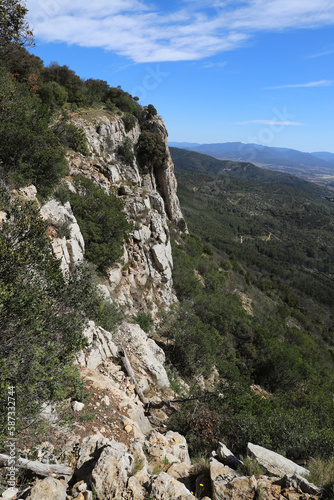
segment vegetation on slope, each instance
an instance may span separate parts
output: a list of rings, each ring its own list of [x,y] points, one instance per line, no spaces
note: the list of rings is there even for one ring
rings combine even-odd
[[[75,176],[74,183],[77,193],[72,193],[69,189],[62,188],[58,191],[57,195],[63,203],[70,200],[71,207],[80,227],[85,243],[85,257],[96,266],[97,270],[102,273],[122,256],[123,252],[123,243],[131,227],[127,221],[123,210],[123,206],[121,200],[111,193],[107,193],[100,187],[95,184],[93,180],[80,176]]]
[[[267,447],[293,458],[330,457],[334,446],[333,367],[334,361],[333,340],[333,272],[330,255],[333,244],[333,206],[322,198],[294,188],[270,183],[251,182],[180,172],[178,178],[180,202],[189,228],[197,236],[177,237],[173,247],[174,265],[173,281],[182,306],[166,328],[165,334],[173,339],[169,345],[168,356],[182,375],[190,380],[201,374],[209,375],[214,365],[220,374],[220,382],[214,391],[224,394],[223,398],[208,394],[199,402],[188,402],[170,425],[186,435],[192,454],[199,454],[205,447],[209,453],[218,440],[224,440],[235,452],[244,453],[248,440]],[[204,395],[198,386],[192,384],[192,394]],[[249,389],[254,384],[260,386],[263,391]]]
[[[330,191],[313,183],[309,182],[287,173],[273,171],[258,167],[251,163],[228,160],[220,160],[208,155],[177,148],[170,148],[170,150],[176,171],[206,174],[226,178],[237,179],[251,182],[277,184],[297,189],[317,196],[330,195]]]
[[[16,386],[16,400],[17,432],[29,426],[44,402],[62,400],[68,397],[82,398],[82,387],[77,370],[73,365],[74,355],[85,343],[82,331],[88,319],[93,319],[99,324],[110,327],[115,324],[117,316],[115,309],[105,304],[102,295],[98,290],[91,270],[86,266],[78,267],[74,275],[65,280],[60,269],[60,262],[52,256],[49,240],[46,235],[46,224],[40,217],[38,208],[34,202],[10,202],[6,189],[1,189],[0,210],[6,210],[6,220],[2,222],[0,233],[0,320],[1,328],[0,365],[1,406],[0,421],[0,447],[8,431],[6,406],[9,386]]]

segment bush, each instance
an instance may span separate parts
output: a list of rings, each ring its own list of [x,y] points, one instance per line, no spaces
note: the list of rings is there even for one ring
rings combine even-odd
[[[143,312],[139,313],[134,317],[135,324],[136,322],[142,329],[143,330],[148,333],[151,329],[153,325],[153,320],[151,315],[147,313]]]
[[[255,458],[250,457],[246,456],[246,457],[241,456],[240,459],[242,463],[243,464],[238,467],[238,472],[239,472],[246,476],[253,476],[253,475],[257,478],[260,476],[265,474],[265,469],[259,464]]]
[[[60,397],[74,396],[80,384],[72,383],[76,378],[76,373],[70,368],[75,354],[85,343],[82,332],[86,319],[84,308],[86,289],[92,289],[90,284],[76,277],[66,283],[61,273],[59,261],[52,257],[49,240],[46,235],[46,224],[40,217],[38,208],[33,202],[8,204],[5,199],[8,220],[2,223],[0,234],[0,317],[2,341],[0,347],[0,373],[1,397],[4,397],[9,386],[14,386],[17,398],[17,421],[19,426],[24,425],[39,411],[42,403]],[[6,434],[4,407],[1,400],[0,413],[0,438]]]
[[[146,173],[152,169],[155,173],[166,168],[167,166],[167,158],[166,148],[163,140],[160,135],[147,131],[143,131],[140,136],[137,147],[137,157],[139,165],[141,169],[142,173]]]
[[[55,133],[60,140],[62,144],[65,148],[71,149],[84,155],[89,155],[89,151],[87,139],[84,131],[72,123],[67,123],[64,118],[55,125],[53,129]]]
[[[94,264],[100,272],[104,272],[106,267],[110,266],[118,259],[122,256],[123,251],[122,244],[130,229],[130,225],[127,221],[123,209],[122,202],[114,195],[105,192],[90,179],[80,176],[75,179],[75,186],[77,190],[77,194],[69,193],[69,198],[73,212],[77,220],[84,238],[85,244],[85,255],[88,260]]]
[[[41,87],[39,91],[39,95],[43,103],[44,103],[52,110],[56,109],[63,106],[67,102],[68,98],[68,93],[66,89],[62,86],[56,82],[49,82]]]
[[[135,126],[137,122],[137,120],[134,115],[133,115],[129,113],[125,113],[125,114],[123,117],[123,121],[126,133],[132,130]]]
[[[57,182],[65,175],[67,167],[64,155],[64,151],[54,133],[50,128],[51,116],[47,107],[43,105],[39,98],[28,91],[26,87],[12,80],[7,72],[0,67],[0,86],[1,90],[0,109],[0,172],[1,178],[17,187],[24,186],[30,183],[35,184],[40,195],[44,197],[49,196]]]
[[[133,164],[135,159],[133,151],[133,146],[131,141],[128,137],[124,137],[122,143],[118,148],[118,153],[123,159],[127,164],[131,165]]]

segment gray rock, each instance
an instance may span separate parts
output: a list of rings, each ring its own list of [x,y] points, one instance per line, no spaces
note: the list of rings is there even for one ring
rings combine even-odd
[[[19,491],[20,490],[14,487],[11,487],[2,492],[2,498],[7,500],[14,499],[16,498]]]
[[[19,197],[23,198],[28,201],[32,201],[36,200],[37,192],[37,191],[36,187],[32,184],[31,185],[21,188],[18,189],[13,191],[13,194]]]
[[[80,412],[82,411],[85,405],[83,405],[85,404],[77,401],[74,401],[72,404],[73,411]]]
[[[69,201],[63,205],[58,201],[54,200],[51,200],[41,208],[41,217],[57,228],[59,225],[67,223],[70,234],[70,238],[53,238],[51,241],[53,252],[57,259],[61,259],[61,267],[64,274],[68,274],[77,264],[83,261],[85,246],[83,237],[81,233],[80,228],[74,216]]]
[[[161,388],[170,387],[170,383],[165,369],[163,365],[165,359],[165,355],[163,351],[153,340],[148,338],[145,332],[141,329],[139,325],[130,323],[123,323],[119,328],[115,335],[115,343],[117,338],[119,343],[123,344],[132,366],[138,379],[139,384],[144,391],[147,386],[147,381],[142,381],[143,377],[151,379],[151,383]]]
[[[52,477],[49,477],[39,482],[33,487],[27,500],[66,500],[66,487],[64,483]]]
[[[190,466],[191,462],[189,456],[187,443],[184,437],[177,432],[169,431],[164,435],[154,430],[147,436],[145,443],[148,447],[148,453],[162,461],[167,458],[171,464],[174,462],[180,462]]]
[[[236,457],[233,454],[224,444],[220,442],[217,451],[217,456],[220,461],[224,464],[227,465],[232,468],[236,468],[240,465],[242,465],[242,462]]]
[[[79,451],[79,455],[76,466],[75,475],[79,481],[81,478],[87,482],[95,465],[103,450],[110,442],[107,438],[102,438],[97,435],[93,435],[83,439]]]
[[[321,495],[321,489],[316,486],[308,481],[303,477],[297,474],[291,475],[293,476],[286,475],[281,479],[277,483],[283,488],[290,488],[292,487],[297,489],[299,487],[302,491],[304,493],[312,495]]]
[[[213,496],[213,500],[253,500],[256,491],[257,483],[253,475],[251,478],[242,476],[234,470],[227,466],[223,465],[214,459],[211,459],[210,464],[210,473]]]
[[[165,280],[169,281],[172,275],[173,261],[171,251],[170,243],[168,241],[167,245],[162,244],[158,244],[154,245],[151,249],[155,264],[158,270],[164,274]]]
[[[99,499],[113,499],[122,498],[122,493],[127,487],[128,481],[132,474],[134,458],[127,452],[126,446],[113,440],[104,448],[92,472],[92,477],[91,481]]]
[[[186,488],[190,490],[191,486],[191,484],[190,475],[193,467],[185,463],[175,463],[169,467],[167,471],[167,475],[168,474],[186,486]]]
[[[162,472],[154,479],[152,484],[151,495],[154,499],[161,500],[188,500],[195,499],[195,496],[181,483],[166,473]]]
[[[285,475],[291,475],[298,474],[303,476],[307,476],[310,472],[308,470],[296,464],[290,460],[274,452],[260,446],[248,443],[247,448],[247,454],[255,458],[258,463],[268,472],[274,475],[281,477]]]

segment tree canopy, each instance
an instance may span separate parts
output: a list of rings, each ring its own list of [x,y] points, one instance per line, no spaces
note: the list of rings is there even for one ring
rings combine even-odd
[[[26,15],[28,11],[25,6],[24,2],[16,0],[0,0],[0,49],[11,42],[15,42],[22,46],[25,45],[33,45],[33,34],[26,19]]]

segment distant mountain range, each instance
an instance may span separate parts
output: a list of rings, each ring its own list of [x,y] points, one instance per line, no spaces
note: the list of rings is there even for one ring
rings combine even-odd
[[[207,144],[187,143],[170,142],[169,146],[185,149],[212,156],[219,159],[247,162],[270,169],[290,173],[309,180],[316,180],[320,177],[329,175],[334,177],[334,154],[327,152],[306,153],[293,149],[262,146],[255,144],[246,144],[238,142]]]
[[[211,156],[193,151],[178,148],[170,147],[170,151],[174,164],[176,173],[181,172],[185,172],[195,174],[204,174],[207,176],[215,176],[222,178],[236,179],[247,182],[268,183],[275,185],[282,185],[286,186],[319,196],[328,196],[332,193],[326,188],[307,181],[296,176],[283,172],[261,168],[249,162],[242,162],[231,160],[220,160]]]

